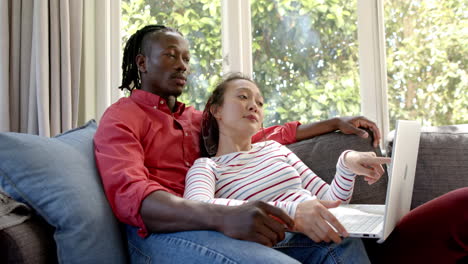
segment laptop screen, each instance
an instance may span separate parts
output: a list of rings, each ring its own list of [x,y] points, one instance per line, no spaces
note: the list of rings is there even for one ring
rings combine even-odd
[[[392,155],[392,159],[389,168],[389,178],[387,190],[384,226],[382,240],[385,240],[393,230],[397,222],[405,215],[409,212],[411,204],[416,166],[420,137],[420,124],[416,121],[402,120],[398,120],[396,126]]]

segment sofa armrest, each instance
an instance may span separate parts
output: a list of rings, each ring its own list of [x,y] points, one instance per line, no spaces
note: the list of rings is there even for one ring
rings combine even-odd
[[[38,216],[33,214],[32,209],[25,204],[19,202],[6,195],[0,188],[0,263],[20,263],[24,264],[33,263],[57,263],[57,258],[55,244],[53,236],[53,228]]]
[[[332,132],[309,139],[288,145],[287,147],[293,151],[308,167],[324,180],[330,184],[335,174],[337,161],[342,152],[349,149],[359,151],[374,151],[378,156],[382,156],[381,149],[372,147],[372,138],[363,139],[355,135],[347,135],[340,132]],[[364,181],[362,177],[357,177],[354,188],[354,192],[350,203],[377,204],[385,204],[387,184],[388,180],[386,172],[377,183],[370,185]]]
[[[41,264],[58,263],[55,244],[53,236],[53,228],[38,216],[33,216],[33,217],[20,224],[0,230],[0,262],[3,263]]]

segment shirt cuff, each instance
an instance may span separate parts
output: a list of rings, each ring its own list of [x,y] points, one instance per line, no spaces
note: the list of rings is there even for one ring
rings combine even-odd
[[[346,176],[353,177],[357,176],[356,175],[350,168],[346,166],[344,161],[345,155],[354,150],[345,150],[340,156],[338,160],[338,164],[337,165],[339,170],[340,168],[342,172],[346,174]]]

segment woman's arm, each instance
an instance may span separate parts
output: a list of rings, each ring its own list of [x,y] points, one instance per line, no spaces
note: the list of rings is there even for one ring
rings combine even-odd
[[[216,177],[210,164],[210,160],[207,158],[202,158],[195,161],[195,162],[188,172],[185,180],[186,184],[183,197],[186,199],[198,201],[212,204],[216,204],[234,206],[240,205],[246,203],[247,201],[240,200],[219,198],[215,198]]]
[[[336,218],[328,210],[328,208],[336,207],[340,204],[340,200],[332,201],[321,200],[322,196],[330,191],[330,186],[309,169],[297,156],[286,147],[281,146],[281,151],[285,153],[287,162],[295,169],[301,178],[303,188],[306,189],[311,190],[312,195],[316,195],[318,199],[313,199],[301,202],[297,205],[294,216],[295,226],[295,230],[303,233],[317,243],[323,241],[328,242],[332,241],[336,243],[340,243],[341,239],[339,234],[346,237],[348,235],[346,231]],[[334,231],[331,226],[335,227]]]
[[[353,190],[355,174],[346,167],[343,162],[343,157],[345,152],[341,155],[338,161],[335,177],[330,185],[318,176],[293,153],[286,147],[282,146],[287,156],[287,162],[297,170],[301,178],[303,188],[308,190],[320,200],[329,200],[334,201],[338,200],[344,203],[349,203]]]
[[[247,203],[247,201],[243,200],[220,198],[215,198],[216,184],[216,177],[213,171],[213,167],[210,166],[210,160],[206,158],[201,158],[196,161],[187,174],[186,181],[186,185],[184,193],[184,198],[186,199],[198,201],[206,203],[230,206],[238,206]],[[296,205],[300,202],[286,201],[268,201],[267,203],[273,206],[283,209],[289,216],[294,217]],[[233,183],[225,186],[225,188],[237,188],[236,182],[234,180]],[[265,190],[269,186],[264,186]],[[255,177],[255,175],[251,175],[250,177]]]

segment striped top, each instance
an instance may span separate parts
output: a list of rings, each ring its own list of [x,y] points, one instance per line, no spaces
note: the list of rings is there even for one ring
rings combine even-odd
[[[355,174],[344,165],[343,158],[346,151],[342,153],[338,160],[336,174],[331,184],[329,185],[308,168],[297,156],[286,147],[274,141],[267,141],[254,144],[251,150],[227,154],[218,157],[197,159],[187,174],[184,198],[216,204],[233,206],[242,204],[248,201],[261,200],[285,210],[289,216],[294,218],[297,205],[302,202],[318,198],[322,200],[340,200],[344,203],[349,203],[353,190]]]

